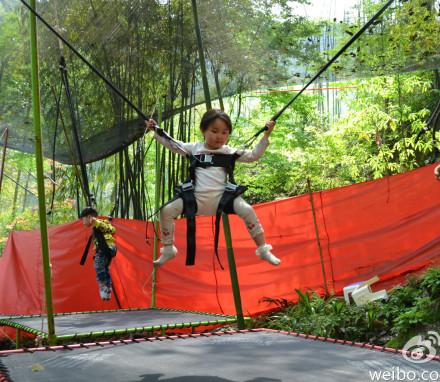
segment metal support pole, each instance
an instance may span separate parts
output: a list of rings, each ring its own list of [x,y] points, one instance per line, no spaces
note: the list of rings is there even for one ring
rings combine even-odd
[[[160,187],[161,183],[160,164],[160,160],[161,148],[160,144],[156,140],[155,145],[155,153],[156,157],[155,164],[155,177],[156,181],[155,186],[155,211],[158,211],[160,206]],[[153,261],[157,260],[157,255],[159,244],[158,232],[159,226],[157,215],[153,217],[154,234],[153,245]],[[156,307],[156,290],[157,270],[155,266],[153,266],[152,277],[152,285],[151,306],[152,308]],[[160,125],[162,121],[161,118],[162,114],[159,105],[158,116],[158,124]]]
[[[317,222],[314,202],[313,195],[311,188],[311,185],[310,180],[308,177],[307,182],[308,190],[311,204],[314,223],[315,232],[320,258],[324,283],[325,293],[326,296],[329,296],[328,286],[327,284],[327,280],[324,263],[323,256],[322,248],[320,240],[318,227]]]
[[[245,329],[245,324],[243,315],[241,298],[237,272],[232,244],[232,240],[228,215],[223,213],[222,216],[224,233],[227,249],[228,261],[230,273],[231,283],[236,311],[237,321],[237,325],[240,330]]]
[[[50,345],[55,344],[56,341],[53,311],[50,260],[48,238],[46,214],[44,180],[42,146],[41,118],[40,113],[39,69],[38,58],[37,33],[36,19],[34,14],[30,12],[31,63],[32,71],[32,89],[33,121],[35,137],[35,149],[39,208],[41,245],[43,264],[46,309],[48,325],[48,341]],[[36,0],[31,0],[30,3],[35,10]]]
[[[228,261],[231,280],[231,285],[233,290],[234,302],[236,310],[238,329],[245,329],[240,292],[236,267],[233,250],[231,233],[228,215],[223,213],[222,215],[224,234],[227,247]],[[195,28],[197,37],[198,49],[202,75],[203,87],[205,95],[205,104],[208,111],[212,108],[206,69],[202,40],[198,18],[197,5],[197,0],[192,0],[192,5],[194,17]]]
[[[22,341],[22,336],[21,329],[18,329],[17,327],[16,332],[16,341],[15,339],[16,349],[22,348],[21,347],[22,343],[21,339]]]

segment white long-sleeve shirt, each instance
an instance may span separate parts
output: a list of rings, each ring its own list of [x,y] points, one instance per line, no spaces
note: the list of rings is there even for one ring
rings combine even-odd
[[[173,152],[183,156],[189,155],[212,154],[236,154],[240,155],[237,161],[247,163],[256,161],[262,156],[269,144],[268,138],[264,135],[252,150],[241,150],[225,145],[218,149],[213,150],[206,147],[204,142],[197,142],[187,143],[175,140],[172,141],[155,133],[154,138],[161,144]],[[226,182],[226,173],[225,168],[210,166],[205,168],[201,167],[197,167],[195,173],[196,180],[195,189],[195,193],[214,192],[224,191]]]

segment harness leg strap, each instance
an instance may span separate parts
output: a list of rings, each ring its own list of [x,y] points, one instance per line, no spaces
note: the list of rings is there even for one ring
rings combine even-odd
[[[196,222],[195,217],[187,217],[187,250],[186,265],[195,265],[196,243],[195,237],[196,233]]]
[[[246,191],[247,187],[233,184],[229,183],[226,187],[224,192],[221,198],[216,212],[215,229],[214,245],[215,249],[215,253],[221,267],[223,269],[222,265],[221,265],[218,253],[218,247],[220,227],[221,213],[235,213],[233,207],[233,203],[234,199]]]
[[[194,187],[191,181],[183,184],[178,188],[178,193],[180,194],[183,200],[184,204],[184,208],[183,213],[187,219],[187,250],[186,265],[195,265],[196,243],[196,223],[195,218],[197,211],[197,204],[194,193]]]

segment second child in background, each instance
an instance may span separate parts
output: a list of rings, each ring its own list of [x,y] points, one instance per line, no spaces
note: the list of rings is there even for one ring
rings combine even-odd
[[[115,244],[115,240],[113,236],[115,234],[116,230],[109,221],[98,219],[98,214],[95,208],[87,207],[81,212],[80,216],[85,226],[93,228],[93,239],[96,252],[94,259],[94,267],[96,274],[96,278],[98,283],[100,296],[102,300],[110,300],[111,296],[111,287],[110,264],[117,251]]]

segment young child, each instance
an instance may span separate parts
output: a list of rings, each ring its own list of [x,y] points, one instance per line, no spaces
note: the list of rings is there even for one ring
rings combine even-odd
[[[95,208],[87,207],[80,213],[84,226],[93,228],[93,237],[96,253],[94,260],[94,266],[99,287],[101,300],[110,300],[111,294],[111,278],[109,268],[112,259],[116,254],[117,248],[116,250],[115,241],[113,235],[116,231],[109,221],[97,219],[98,214]]]
[[[262,155],[269,144],[269,137],[275,125],[274,121],[267,122],[267,130],[262,138],[252,151],[248,150],[238,150],[227,145],[229,137],[232,132],[232,124],[229,116],[224,111],[213,109],[206,112],[201,119],[200,128],[204,138],[204,142],[186,143],[168,139],[156,131],[154,137],[161,144],[175,153],[186,156],[190,154],[194,155],[203,154],[207,156],[214,154],[236,154],[238,162],[250,162],[257,161]],[[197,204],[197,215],[211,216],[216,215],[218,204],[225,190],[227,174],[224,167],[196,167],[195,172],[195,188],[194,193]],[[238,196],[233,201],[234,212],[243,219],[250,234],[257,246],[256,254],[259,258],[268,262],[273,265],[279,265],[281,261],[271,253],[272,246],[266,243],[263,229],[252,207],[242,198]],[[176,256],[177,250],[174,244],[174,219],[181,215],[184,207],[182,198],[178,198],[162,207],[160,213],[161,241],[163,245],[160,258],[153,263],[159,267]],[[146,123],[148,129],[155,130],[157,125],[154,120],[150,119]]]

